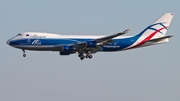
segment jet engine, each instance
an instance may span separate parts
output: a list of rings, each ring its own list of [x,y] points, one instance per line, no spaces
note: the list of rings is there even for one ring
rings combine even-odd
[[[95,41],[87,41],[86,44],[86,48],[96,48],[97,46],[97,42]]]

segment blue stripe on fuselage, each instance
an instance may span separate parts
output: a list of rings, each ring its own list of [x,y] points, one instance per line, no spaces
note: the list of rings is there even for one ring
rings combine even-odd
[[[23,39],[11,41],[10,45],[15,46],[19,45],[19,46],[21,45],[32,46],[30,47],[35,46],[40,46],[38,47],[45,45],[43,46],[47,45],[45,46],[51,45],[51,48],[53,44],[54,46],[59,45],[65,45],[76,44],[80,42],[85,42],[90,40],[94,40],[92,39],[71,39],[73,38],[69,39],[51,39],[45,38],[47,39]],[[135,36],[133,37],[118,39],[114,39],[114,40],[111,44],[107,44],[107,45],[101,47],[102,51],[118,51],[128,47],[138,40],[139,38],[139,36]],[[39,40],[35,42],[40,42],[35,44],[33,42],[36,40]]]

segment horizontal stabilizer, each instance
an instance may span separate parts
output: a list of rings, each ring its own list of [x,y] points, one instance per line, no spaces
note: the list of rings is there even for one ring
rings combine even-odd
[[[162,37],[150,40],[149,40],[145,42],[157,42],[168,38],[168,39],[172,37],[173,36],[166,36]]]

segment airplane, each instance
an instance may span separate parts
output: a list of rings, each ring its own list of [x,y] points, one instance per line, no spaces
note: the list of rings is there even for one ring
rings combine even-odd
[[[154,45],[165,43],[169,42],[169,39],[173,36],[166,36],[166,33],[173,17],[175,15],[172,13],[164,13],[161,17],[151,24],[138,34],[133,36],[124,36],[124,34],[126,34],[132,29],[128,29],[124,31],[114,34],[108,36],[90,35],[63,35],[50,33],[36,32],[23,32],[18,34],[14,37],[8,40],[6,43],[11,46],[22,50],[23,52],[23,57],[26,57],[25,50],[42,51],[58,51],[60,55],[68,55],[76,53],[78,53],[78,57],[82,60],[86,58],[92,59],[93,55],[92,54],[99,52],[111,52],[122,51],[137,48]]]

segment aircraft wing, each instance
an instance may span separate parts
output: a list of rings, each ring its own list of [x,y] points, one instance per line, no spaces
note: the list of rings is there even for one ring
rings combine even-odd
[[[122,32],[119,32],[119,33],[107,36],[100,38],[94,40],[98,43],[99,43],[110,40],[121,35],[128,33],[131,29],[130,28]]]
[[[73,45],[74,47],[81,48],[86,48],[88,44],[88,43],[89,42],[89,44],[94,44],[94,43],[99,46],[102,45],[104,45],[108,43],[111,43],[113,38],[117,37],[124,34],[128,33],[131,29],[130,28],[122,32],[119,32],[119,33],[107,36],[96,39],[90,41],[86,42],[81,42]]]
[[[64,45],[66,46],[62,45],[58,45],[54,47],[54,51],[60,51],[69,50],[74,51],[78,51],[82,50],[80,51],[85,51],[90,48],[94,50],[92,51],[97,51],[95,52],[99,51],[99,47],[98,46],[106,45],[107,44],[112,42],[112,39],[121,35],[128,33],[131,29],[128,29],[122,32],[119,32],[119,33],[103,37],[100,38],[87,41],[74,44]]]

